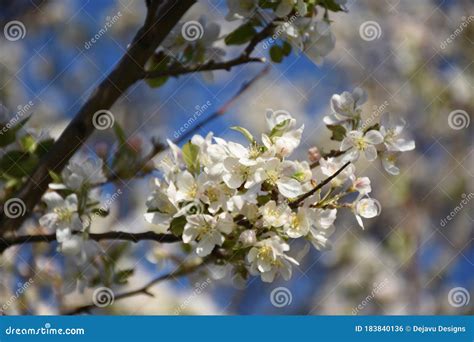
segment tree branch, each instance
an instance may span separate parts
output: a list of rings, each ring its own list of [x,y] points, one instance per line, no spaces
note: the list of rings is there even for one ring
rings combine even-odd
[[[302,202],[306,199],[311,196],[319,190],[326,185],[333,179],[339,175],[351,162],[349,162],[351,161],[347,162],[339,169],[333,174],[320,183],[314,188],[308,192],[299,197],[296,201],[290,203],[289,206],[292,208],[296,208]]]
[[[14,197],[20,200],[25,204],[26,210],[25,214],[17,218],[10,218],[5,215],[3,206],[0,206],[0,228],[2,233],[8,230],[18,229],[39,201],[51,182],[49,171],[59,173],[69,160],[95,130],[92,120],[94,114],[100,110],[108,110],[127,89],[141,78],[146,63],[171,30],[196,0],[147,0],[148,10],[144,25],[136,34],[129,48],[116,67],[100,84],[92,93],[89,98],[47,154],[43,157],[38,166],[19,191]]]
[[[182,241],[181,238],[171,234],[159,234],[151,231],[140,233],[133,233],[118,231],[112,231],[104,233],[92,233],[88,235],[90,240],[98,241],[109,240],[130,241],[135,243],[146,240],[155,241],[161,243],[172,243]],[[48,243],[56,241],[56,234],[37,234],[35,235],[26,235],[8,238],[0,238],[0,254],[10,247],[21,244],[40,243]],[[73,234],[79,234],[83,232],[74,231]]]
[[[128,298],[133,296],[142,294],[154,297],[154,295],[150,292],[150,288],[156,284],[170,279],[187,275],[193,273],[205,264],[205,261],[198,264],[186,267],[182,267],[173,272],[158,277],[152,280],[145,285],[136,289],[113,296],[114,302],[118,300]],[[93,309],[98,307],[94,303],[86,305],[64,312],[65,315],[75,315],[83,313],[89,313]]]
[[[218,70],[225,70],[229,71],[232,67],[244,64],[257,62],[261,63],[266,60],[263,58],[243,56],[240,56],[236,58],[228,61],[222,62],[216,62],[212,60],[204,64],[193,67],[188,67],[179,65],[173,67],[173,66],[164,71],[159,70],[146,72],[144,73],[143,78],[148,79],[163,77],[175,77],[191,73],[198,72]]]

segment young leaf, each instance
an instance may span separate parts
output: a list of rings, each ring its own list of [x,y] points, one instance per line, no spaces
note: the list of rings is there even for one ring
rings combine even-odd
[[[273,45],[270,49],[270,56],[272,61],[276,63],[280,63],[283,59],[284,56],[283,51],[281,47],[277,45]]]
[[[199,147],[195,145],[193,145],[190,141],[183,146],[182,151],[183,155],[183,159],[187,166],[188,170],[192,173],[196,173],[199,171],[200,167],[200,163],[198,158],[199,154]]]
[[[232,126],[231,129],[239,132],[244,135],[244,136],[249,142],[254,143],[255,141],[255,140],[252,134],[246,129],[240,126]]]
[[[13,177],[22,177],[30,175],[33,171],[38,163],[39,159],[35,155],[19,151],[10,151],[3,156],[0,160],[0,172],[4,173]]]
[[[242,25],[225,37],[225,41],[226,45],[239,45],[244,44],[249,41],[255,36],[256,32],[256,31],[253,25],[249,23],[246,23]]]
[[[340,141],[342,141],[344,138],[346,134],[346,130],[343,126],[339,125],[327,125],[327,127],[332,133],[331,140]]]
[[[291,53],[292,49],[292,45],[289,43],[285,41],[284,40],[282,47],[281,46],[282,52],[284,55],[285,56],[289,56]]]
[[[127,283],[128,282],[128,278],[132,276],[134,273],[134,269],[123,269],[125,270],[120,270],[116,273],[115,274],[113,278],[113,282],[117,284],[123,285]]]
[[[179,216],[181,217],[174,218],[171,222],[170,227],[170,231],[176,236],[181,236],[183,232],[186,221],[187,223],[185,216]]]

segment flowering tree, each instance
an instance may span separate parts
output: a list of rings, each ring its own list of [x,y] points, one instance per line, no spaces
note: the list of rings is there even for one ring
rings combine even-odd
[[[69,262],[65,276],[75,285],[70,289],[125,283],[134,269],[117,269],[115,264],[121,252],[113,249],[107,258],[97,262],[98,240],[121,240],[137,242],[143,240],[181,244],[184,256],[172,273],[158,278],[138,289],[114,295],[116,299],[149,293],[149,288],[159,281],[191,273],[205,265],[211,266],[221,277],[230,274],[236,284],[242,284],[251,276],[259,276],[263,282],[271,282],[280,274],[284,280],[290,279],[293,265],[297,265],[303,253],[294,254],[290,247],[294,239],[306,240],[319,250],[329,248],[338,210],[351,210],[362,229],[364,218],[372,218],[380,214],[381,204],[371,197],[371,181],[357,172],[354,162],[361,158],[370,163],[379,159],[384,170],[391,175],[398,174],[397,155],[415,148],[414,142],[403,135],[404,119],[384,113],[379,123],[363,119],[363,106],[367,99],[365,91],[359,88],[331,96],[330,103],[332,111],[323,121],[340,147],[329,151],[323,146],[310,148],[307,160],[295,160],[290,157],[300,144],[304,131],[291,114],[283,110],[267,110],[266,117],[267,129],[263,132],[252,132],[241,126],[231,127],[243,135],[248,144],[227,141],[211,133],[204,137],[194,134],[195,130],[226,111],[227,106],[165,145],[153,138],[147,149],[136,148],[109,110],[116,100],[134,83],[144,79],[152,87],[161,87],[170,78],[199,72],[211,80],[212,73],[250,63],[265,63],[267,56],[254,56],[254,50],[260,44],[264,45],[272,62],[279,63],[292,53],[305,53],[318,63],[334,48],[335,39],[330,30],[332,12],[346,11],[344,0],[262,0],[227,0],[227,20],[239,23],[231,32],[221,32],[220,26],[203,18],[186,21],[182,19],[195,0],[162,1],[148,0],[146,20],[115,69],[100,84],[56,141],[28,128],[28,119],[2,117],[0,141],[2,201],[0,223],[1,232],[0,251],[20,244],[57,241],[59,250]],[[155,227],[153,231],[130,233],[112,230],[99,234],[90,232],[91,223],[107,215],[109,206],[100,195],[101,189],[120,179],[131,179],[145,176],[152,178],[153,188],[146,200],[147,211],[143,213],[145,219]],[[113,128],[117,139],[115,150],[98,149],[94,155],[77,152],[94,130]],[[49,234],[22,234],[23,226],[32,224],[46,230]],[[67,312],[79,313],[101,305],[97,301]],[[233,46],[238,46],[239,52],[233,59],[225,56],[233,54]],[[241,89],[236,97],[251,86],[251,81]]]

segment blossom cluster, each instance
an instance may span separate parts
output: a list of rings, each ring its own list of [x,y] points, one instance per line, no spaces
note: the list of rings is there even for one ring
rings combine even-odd
[[[272,24],[272,32],[267,32],[268,40],[264,45],[271,44],[270,57],[275,62],[280,62],[284,57],[289,55],[293,47],[297,51],[303,51],[318,64],[335,48],[335,38],[330,29],[330,20],[328,16],[328,11],[345,11],[346,0],[333,0],[317,3],[306,0],[278,0],[272,1],[250,0],[227,0],[228,12],[225,19],[231,22],[238,22],[242,24],[230,32],[223,33],[221,25],[206,16],[202,16],[195,20],[184,20],[178,23],[167,36],[160,49],[148,63],[147,68],[151,71],[162,71],[171,66],[177,65],[195,66],[210,62],[223,62],[226,52],[223,48],[222,39],[226,45],[241,45],[250,42],[267,25]],[[148,81],[151,86],[160,86],[166,82],[166,77]],[[206,79],[212,80],[212,72],[202,72]]]
[[[377,201],[369,197],[371,190],[370,180],[366,177],[356,177],[354,163],[363,151],[368,160],[374,160],[380,154],[409,149],[415,144],[398,137],[402,129],[389,120],[378,129],[371,129],[366,132],[357,130],[361,112],[360,106],[367,96],[360,88],[351,93],[346,92],[332,97],[333,114],[325,120],[347,128],[341,144],[341,154],[336,157],[315,157],[313,148],[312,165],[307,161],[290,160],[290,156],[299,145],[302,137],[304,126],[297,126],[295,119],[288,112],[269,110],[266,118],[268,130],[257,141],[249,131],[242,127],[232,127],[244,135],[248,141],[247,145],[221,139],[210,133],[205,137],[195,135],[182,149],[169,141],[171,156],[157,165],[163,176],[154,180],[154,189],[147,202],[148,211],[145,215],[146,220],[156,226],[159,232],[170,232],[182,237],[183,242],[192,246],[199,257],[207,257],[215,251],[223,254],[224,263],[233,266],[237,274],[244,278],[250,275],[260,275],[263,281],[270,282],[280,273],[285,280],[291,277],[292,265],[298,265],[298,261],[289,254],[292,241],[300,238],[309,241],[319,250],[330,247],[329,237],[333,233],[338,208],[352,208],[359,223],[363,227],[362,217],[369,218],[377,216],[381,209]],[[394,165],[383,162],[389,172],[394,173]],[[318,179],[318,172],[323,175],[324,179]],[[351,201],[349,194],[357,194]]]

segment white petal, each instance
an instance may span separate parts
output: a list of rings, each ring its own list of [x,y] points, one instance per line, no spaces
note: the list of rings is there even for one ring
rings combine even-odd
[[[377,157],[377,150],[374,145],[371,145],[367,146],[364,152],[365,152],[365,156],[368,161],[374,161]]]
[[[382,143],[384,139],[382,135],[379,131],[375,130],[371,130],[367,132],[364,137],[364,140],[371,144],[375,144],[374,145]]]
[[[302,194],[302,186],[297,180],[289,178],[281,178],[277,183],[277,185],[278,189],[283,196],[287,198],[295,198]]]
[[[54,192],[47,192],[43,197],[43,201],[47,204],[48,208],[52,209],[63,205],[64,201],[64,200],[58,193]]]

